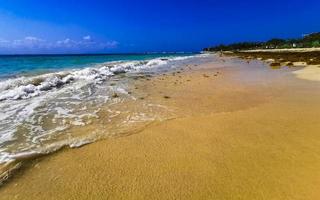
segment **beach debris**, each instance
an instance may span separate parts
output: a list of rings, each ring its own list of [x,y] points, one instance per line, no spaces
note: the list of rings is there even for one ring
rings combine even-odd
[[[300,64],[296,66],[298,66],[315,65],[319,65],[320,63],[320,51],[318,51],[311,49],[303,49],[299,51],[289,50],[283,51],[279,51],[281,50],[266,52],[260,51],[242,52],[238,52],[236,53],[237,57],[242,58],[240,59],[245,59],[249,56],[251,56],[256,59],[261,60],[263,60],[268,63],[279,62],[285,66],[287,62],[291,62],[294,63],[298,62],[300,63],[304,62],[307,64]]]
[[[274,62],[269,65],[272,67],[280,67],[281,65],[282,64],[278,62]]]
[[[311,60],[310,58],[308,62],[307,60],[307,64],[310,65],[319,65],[319,60],[316,59],[318,58],[311,58]]]
[[[166,96],[162,96],[166,99],[170,99],[171,97],[164,95]]]
[[[274,62],[270,64],[270,67],[273,69],[280,69],[281,67],[281,63],[278,62]]]
[[[120,69],[122,70],[117,70],[113,71],[113,74],[117,75],[126,73],[127,72],[123,69],[124,70]]]
[[[36,78],[32,80],[31,83],[32,84],[35,86],[37,86],[41,85],[41,84],[44,80],[41,78]]]
[[[116,93],[113,93],[112,98],[118,98],[120,96]]]
[[[294,66],[298,66],[303,67],[307,65],[307,63],[305,62],[293,62]]]
[[[270,58],[265,60],[267,61],[265,62],[271,62],[271,63],[275,62],[275,59]]]
[[[291,67],[295,66],[294,65],[292,62],[288,62],[287,61],[286,66]]]

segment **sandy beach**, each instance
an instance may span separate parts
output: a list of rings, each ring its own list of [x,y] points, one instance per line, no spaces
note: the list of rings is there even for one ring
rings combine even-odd
[[[133,88],[146,95],[141,100],[163,105],[172,110],[172,117],[165,121],[156,121],[139,130],[120,137],[110,138],[74,149],[64,149],[56,153],[30,161],[19,170],[0,189],[0,199],[151,199],[291,199],[320,199],[320,185],[320,107],[319,78],[304,78],[309,76],[296,71],[304,68],[283,68],[275,70],[258,60],[246,61],[231,57],[217,57],[215,61],[199,65],[192,65],[148,79],[137,80]],[[90,131],[93,127],[78,130],[79,131]]]

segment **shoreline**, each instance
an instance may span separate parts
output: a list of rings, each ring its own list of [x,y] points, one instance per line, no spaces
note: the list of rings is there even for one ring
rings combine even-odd
[[[291,48],[287,49],[264,49],[248,50],[242,50],[238,52],[245,52],[249,53],[256,52],[276,52],[274,53],[281,52],[309,52],[320,51],[320,48]]]
[[[230,199],[301,199],[317,199],[320,195],[316,187],[320,180],[320,175],[316,170],[320,165],[318,157],[320,153],[319,145],[320,137],[317,133],[320,128],[318,116],[320,112],[318,104],[320,96],[317,92],[320,88],[319,82],[294,78],[294,69],[274,70],[258,61],[247,63],[235,58],[222,57],[213,62],[199,65],[186,66],[183,70],[179,70],[145,80],[138,80],[134,85],[146,94],[143,98],[156,104],[164,105],[172,109],[178,117],[168,121],[158,122],[147,127],[137,133],[122,137],[105,139],[76,149],[64,149],[56,153],[32,161],[0,189],[1,199],[89,199],[109,198],[114,199],[197,199],[201,198]]]
[[[298,63],[303,66],[308,65],[320,65],[320,61],[319,54],[320,56],[320,51],[318,51],[312,52],[314,51],[306,52],[292,52],[266,51],[241,51],[237,52],[222,52],[222,54],[229,56],[234,56],[238,57],[242,59],[255,59],[268,62],[271,64],[276,64],[279,66],[290,66],[288,67],[295,66],[294,64],[294,63]]]
[[[281,49],[268,50],[264,51],[256,50],[247,51],[231,52],[223,52],[224,55],[233,57],[237,57],[241,59],[247,60],[247,62],[254,60],[258,60],[267,63],[271,68],[275,69],[279,69],[288,67],[291,68],[293,67],[299,69],[292,73],[298,78],[313,81],[320,81],[320,51],[316,50],[314,51],[310,48],[305,49],[300,49],[301,51],[286,51],[280,51]],[[317,47],[313,49],[318,49]]]
[[[149,105],[139,99],[143,92],[130,87],[131,83],[139,79],[148,79],[173,65],[178,69],[180,64],[196,57],[191,61],[202,62],[200,56],[195,54],[180,56],[174,56],[167,54],[159,57],[142,56],[124,60],[105,62],[93,65],[89,68],[63,69],[48,73],[17,77],[2,81],[0,87],[0,106],[3,110],[2,120],[0,157],[0,183],[7,178],[9,172],[22,162],[56,151],[66,146],[77,147],[97,140],[133,129],[154,120],[160,120],[166,112],[165,108]],[[81,131],[79,135],[76,130],[84,125],[90,134]],[[88,57],[83,58],[87,62]],[[113,60],[118,58],[108,58]]]

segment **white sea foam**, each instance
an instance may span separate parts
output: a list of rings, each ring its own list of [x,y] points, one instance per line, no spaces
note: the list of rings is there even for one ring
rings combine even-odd
[[[63,146],[68,145],[72,147],[76,147],[93,141],[97,138],[93,133],[85,139],[80,140],[69,135],[62,135],[62,131],[74,126],[84,126],[99,118],[100,107],[108,102],[113,103],[121,103],[121,101],[111,102],[109,97],[115,92],[130,97],[125,83],[120,81],[116,86],[111,86],[107,84],[109,79],[120,73],[133,73],[159,69],[163,67],[169,68],[174,66],[178,63],[194,57],[192,56],[182,56],[180,57],[156,58],[157,59],[138,61],[120,61],[111,63],[107,63],[82,69],[68,70],[40,75],[32,76],[27,76],[0,81],[0,164],[4,163],[28,154],[36,154],[53,151]],[[152,116],[149,116],[144,113],[134,113],[125,119],[124,123],[130,123],[153,120]],[[117,117],[123,114],[116,111],[110,111],[110,119]],[[130,99],[134,100],[135,96]]]
[[[147,61],[141,61],[121,62],[117,64],[109,66],[96,67],[81,69],[82,70],[67,71],[55,73],[51,73],[43,75],[31,77],[22,77],[8,80],[0,82],[0,101],[9,99],[14,100],[31,98],[58,87],[61,87],[65,85],[73,82],[86,81],[94,83],[100,83],[104,81],[109,77],[117,73],[121,73],[148,68],[157,67],[168,64],[168,62],[173,61],[185,60],[193,56],[183,56],[185,57],[163,58],[154,59]]]

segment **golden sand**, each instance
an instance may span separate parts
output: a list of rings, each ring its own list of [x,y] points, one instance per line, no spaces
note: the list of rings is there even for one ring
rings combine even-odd
[[[0,189],[0,199],[246,199],[320,199],[320,105],[319,82],[306,81],[295,78],[289,70],[273,70],[255,63],[236,65],[231,61],[195,66],[188,70],[154,78],[149,81],[137,81],[137,88],[143,88],[144,92],[149,94],[146,98],[152,102],[160,103],[173,109],[177,117],[171,120],[152,124],[139,132],[128,136],[108,139],[76,149],[67,149],[31,162],[20,171]]]
[[[314,65],[312,66],[308,66],[299,70],[295,71],[294,74],[299,78],[307,80],[316,81],[320,81],[320,66],[318,65]]]

